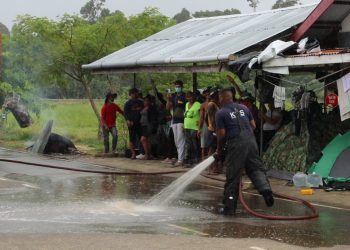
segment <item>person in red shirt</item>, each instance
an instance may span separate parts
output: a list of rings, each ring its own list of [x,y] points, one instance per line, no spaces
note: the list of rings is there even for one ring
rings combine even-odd
[[[107,153],[109,152],[109,133],[113,134],[112,135],[112,152],[116,154],[116,149],[118,137],[118,132],[116,126],[116,121],[117,113],[119,113],[124,116],[124,112],[123,111],[118,105],[114,103],[114,101],[118,94],[109,92],[106,96],[104,105],[103,106],[101,110],[101,124],[103,132],[104,140],[104,152]]]

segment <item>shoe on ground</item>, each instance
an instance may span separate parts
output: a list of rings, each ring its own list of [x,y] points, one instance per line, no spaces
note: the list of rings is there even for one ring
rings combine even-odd
[[[136,159],[143,159],[144,156],[145,158],[145,155],[144,154],[140,154],[136,156]]]
[[[166,158],[166,159],[162,161],[162,163],[169,164],[173,164],[173,160],[172,160],[168,158]]]
[[[266,205],[269,207],[273,206],[274,202],[273,194],[271,190],[264,190],[262,193],[263,196],[265,201]]]
[[[182,161],[177,161],[174,165],[174,167],[183,167],[184,165]]]
[[[231,208],[225,206],[225,207],[219,209],[219,213],[225,216],[235,216],[236,214],[236,213],[235,209]]]
[[[137,156],[135,157],[139,160],[147,160],[149,159],[145,156],[147,155],[140,155],[139,157]]]

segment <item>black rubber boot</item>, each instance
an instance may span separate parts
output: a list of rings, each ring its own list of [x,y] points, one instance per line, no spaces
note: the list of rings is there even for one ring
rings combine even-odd
[[[274,202],[273,194],[271,190],[264,190],[262,193],[263,196],[265,201],[266,205],[269,207],[273,206]]]
[[[224,205],[224,207],[221,211],[221,213],[225,216],[232,216],[236,214],[237,204],[237,199],[233,198],[235,197],[230,196],[230,197],[226,199],[223,201]]]

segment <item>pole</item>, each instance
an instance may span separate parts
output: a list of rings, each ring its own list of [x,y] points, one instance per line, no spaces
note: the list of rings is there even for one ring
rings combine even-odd
[[[198,88],[197,73],[198,72],[193,72],[192,75],[193,91],[194,93]],[[193,66],[197,66],[197,64],[195,63],[193,63]]]
[[[326,100],[327,92],[327,87],[324,87],[323,92],[324,96],[323,97],[324,102],[324,106],[323,109],[324,107],[323,113],[324,111],[324,116],[326,116],[327,112]],[[324,85],[326,85],[326,81],[324,81]]]
[[[264,140],[263,131],[263,120],[264,119],[260,118],[260,140],[259,144],[261,145],[259,145],[260,151],[259,149],[260,153],[260,156],[262,156],[263,152],[263,138]],[[263,108],[264,102],[263,104],[262,99],[260,95],[259,102],[259,109],[261,114],[263,112]],[[260,80],[258,85],[259,91],[260,94],[262,90],[262,84]]]
[[[0,31],[0,82],[2,79],[3,63],[2,65],[3,62],[3,43],[2,34]]]
[[[133,88],[136,88],[136,73],[134,73],[133,76]]]

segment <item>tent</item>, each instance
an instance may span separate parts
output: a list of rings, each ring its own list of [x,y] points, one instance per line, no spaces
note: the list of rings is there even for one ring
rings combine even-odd
[[[331,184],[337,182],[350,182],[350,131],[349,131],[343,135],[339,135],[334,138],[322,151],[323,155],[321,159],[316,163],[313,164],[308,171],[310,173],[315,172],[321,175],[327,184]]]
[[[293,173],[300,171],[305,172],[313,172],[314,167],[310,168],[310,166],[316,166],[315,162],[319,161],[326,153],[330,152],[327,148],[334,148],[326,146],[330,143],[341,138],[345,139],[349,132],[350,122],[341,122],[339,116],[338,112],[333,111],[326,115],[320,115],[312,118],[309,124],[305,121],[302,122],[301,131],[299,136],[296,135],[295,130],[295,123],[291,122],[280,129],[272,139],[267,150],[263,155],[263,160],[268,170],[286,171]],[[336,154],[332,150],[330,154],[334,154],[337,157],[346,147]],[[321,176],[325,178],[328,177],[328,172]],[[341,144],[334,144],[336,148]],[[350,148],[350,138],[348,141]],[[340,134],[344,134],[344,136],[340,136]]]

